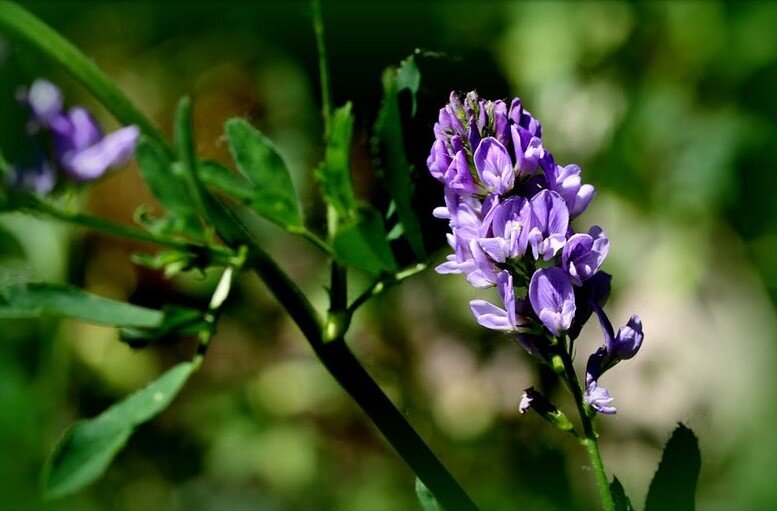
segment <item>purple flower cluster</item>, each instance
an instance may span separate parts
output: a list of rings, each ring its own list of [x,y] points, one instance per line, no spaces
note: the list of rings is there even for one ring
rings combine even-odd
[[[449,221],[451,230],[448,241],[454,252],[436,269],[440,273],[462,273],[473,286],[480,288],[497,287],[501,304],[475,299],[469,304],[476,319],[485,328],[514,332],[529,352],[544,360],[549,347],[576,327],[575,320],[585,322],[594,307],[600,318],[606,318],[598,305],[603,299],[595,278],[609,250],[609,241],[601,227],[591,227],[587,233],[576,233],[570,222],[585,211],[595,194],[594,186],[582,183],[580,166],[575,165],[559,166],[543,144],[541,123],[525,109],[517,97],[510,102],[481,100],[473,90],[463,99],[451,92],[449,103],[441,109],[434,130],[436,139],[426,162],[431,175],[444,184],[445,206],[434,209],[434,216]],[[612,413],[611,399],[605,389],[596,385],[600,375],[618,361],[633,356],[642,340],[641,322],[635,317],[615,335],[605,336],[605,346],[590,357],[586,399],[590,406],[603,413]]]
[[[30,108],[31,118],[28,128],[30,134],[50,137],[50,158],[46,159],[41,154],[33,166],[26,168],[13,167],[12,179],[15,186],[45,195],[53,189],[57,180],[56,170],[60,169],[70,178],[77,181],[89,181],[99,178],[110,168],[124,165],[134,153],[139,133],[137,126],[126,126],[106,135],[86,107],[74,106],[68,110],[64,110],[62,92],[52,83],[43,79],[36,79],[28,90],[22,93],[20,99]]]

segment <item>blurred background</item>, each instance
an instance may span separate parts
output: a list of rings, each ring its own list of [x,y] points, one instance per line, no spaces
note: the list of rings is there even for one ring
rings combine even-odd
[[[590,3],[534,2],[323,2],[335,104],[353,100],[356,122],[353,173],[362,199],[387,202],[374,177],[368,142],[381,94],[380,72],[420,48],[442,54],[419,59],[422,81],[418,116],[408,124],[407,146],[417,171],[417,206],[435,262],[443,259],[445,223],[431,218],[431,210],[442,202],[442,189],[424,170],[436,115],[451,90],[478,90],[484,98],[520,97],[545,128],[544,141],[562,164],[577,162],[599,193],[577,228],[599,223],[612,239],[605,270],[614,275],[614,291],[607,310],[614,323],[623,324],[634,311],[642,316],[647,338],[639,356],[607,373],[604,383],[614,396],[619,414],[600,419],[604,460],[640,509],[664,443],[678,420],[693,428],[700,438],[703,462],[698,494],[699,510],[777,510],[777,380],[773,369],[777,360],[777,182],[777,2]],[[403,511],[417,509],[410,471],[316,360],[301,335],[255,276],[246,275],[231,299],[203,369],[165,413],[140,429],[103,479],[76,497],[45,505],[38,498],[39,471],[47,454],[70,422],[96,414],[192,352],[185,341],[136,352],[119,342],[114,330],[68,321],[3,321],[0,327],[0,510],[208,511],[212,510]],[[563,406],[571,404],[551,378],[539,370],[512,340],[476,326],[468,311],[468,300],[480,295],[458,276],[440,276],[429,270],[369,303],[358,315],[348,341],[362,362],[485,511],[595,509],[598,497],[581,448],[531,414],[520,416],[516,409],[523,388],[538,384]],[[313,227],[324,228],[324,211],[311,173],[322,153],[317,61],[307,2],[80,3],[59,1],[28,6],[95,60],[141,108],[169,134],[174,103],[183,94],[193,95],[200,156],[229,161],[221,127],[229,116],[245,116],[274,140],[289,163]],[[170,280],[128,262],[132,252],[144,247],[17,214],[0,215],[0,276],[77,284],[95,293],[155,307],[170,303],[205,306],[216,276],[184,275]],[[85,103],[109,128],[117,125],[86,92],[29,49],[0,39],[0,145],[10,160],[23,157],[25,113],[13,101],[15,89],[41,75],[63,85],[68,103]],[[89,187],[83,201],[89,212],[129,224],[136,206],[155,203],[133,164]],[[323,259],[305,243],[266,224],[267,247],[324,310],[327,272]],[[602,342],[596,322],[588,324],[579,342],[579,364]],[[352,275],[352,290],[367,284],[364,276]]]

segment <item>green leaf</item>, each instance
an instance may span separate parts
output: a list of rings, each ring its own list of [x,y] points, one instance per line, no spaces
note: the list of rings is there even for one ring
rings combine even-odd
[[[350,164],[350,150],[354,119],[351,112],[351,102],[333,112],[331,122],[331,133],[322,164],[315,174],[322,187],[322,192],[325,200],[337,213],[340,218],[346,218],[355,210],[357,205],[351,179]]]
[[[419,478],[416,478],[415,486],[416,494],[423,511],[442,511],[439,505],[429,489],[427,488]]]
[[[624,489],[617,477],[614,477],[612,482],[610,485],[610,490],[615,506],[616,511],[635,511],[629,499],[625,493]]]
[[[187,97],[182,97],[177,106],[175,116],[174,135],[178,157],[182,171],[183,181],[186,187],[197,211],[207,218],[206,201],[206,192],[200,180],[197,169],[196,147],[193,133],[191,100]]]
[[[198,167],[199,176],[203,183],[234,199],[247,204],[251,204],[256,199],[256,193],[253,185],[244,178],[226,167],[216,162],[204,160],[199,162]]]
[[[115,456],[120,452],[136,427],[154,417],[166,408],[178,393],[195,368],[193,363],[187,362],[176,365],[148,386],[134,393],[96,417],[78,422],[67,430],[55,448],[44,469],[43,482],[46,498],[58,498],[79,490],[99,478],[106,470]]]
[[[0,290],[0,317],[13,318],[29,318],[42,316],[69,317],[100,324],[140,328],[156,328],[165,320],[162,312],[98,296],[71,286],[43,283],[29,283],[27,284],[10,286]]]
[[[155,197],[168,212],[168,216],[157,225],[155,231],[187,233],[196,237],[200,236],[202,232],[201,225],[191,197],[188,191],[183,169],[180,165],[173,165],[164,152],[158,145],[143,137],[139,143],[136,153],[136,157],[140,167],[141,174]]]
[[[693,432],[682,424],[679,424],[666,444],[661,461],[650,485],[646,500],[645,511],[658,511],[670,509],[674,511],[693,511],[695,507],[695,499],[696,487],[701,466],[701,456],[697,439]]]
[[[226,124],[225,129],[231,153],[238,168],[251,182],[255,187],[252,207],[257,213],[285,228],[300,228],[303,223],[298,201],[287,166],[269,139],[243,119],[230,119]]]
[[[416,114],[416,95],[420,82],[420,74],[412,56],[402,62],[399,68],[389,67],[384,71],[382,80],[384,93],[383,102],[374,127],[373,150],[380,164],[384,182],[395,204],[400,221],[404,228],[404,234],[413,251],[420,260],[427,260],[420,224],[412,206],[412,165],[408,162],[405,149],[399,103],[399,93],[403,90],[409,90],[412,98],[412,115]]]
[[[366,206],[358,209],[355,218],[345,224],[336,232],[332,243],[336,259],[344,264],[358,268],[375,275],[385,272],[396,272],[397,266],[387,239],[384,223],[380,213],[373,208]]]

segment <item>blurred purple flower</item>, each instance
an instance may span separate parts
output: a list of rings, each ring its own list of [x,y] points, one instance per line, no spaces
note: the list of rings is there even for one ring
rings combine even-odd
[[[46,195],[52,191],[56,183],[56,173],[53,167],[41,155],[34,165],[23,167],[19,165],[11,165],[9,170],[8,179],[10,186],[22,190],[29,191],[42,196]]]
[[[63,100],[61,92],[54,84],[44,79],[36,79],[31,85],[29,89],[23,97],[32,112],[34,120],[42,127],[48,127],[52,120],[61,113],[63,105]]]
[[[140,133],[136,126],[127,126],[105,136],[97,122],[86,108],[77,106],[65,112],[61,92],[57,86],[44,79],[36,79],[22,98],[30,109],[37,131],[42,129],[51,133],[53,146],[52,157],[46,168],[51,169],[55,167],[62,169],[72,179],[83,181],[93,180],[101,176],[110,168],[125,164],[133,156]],[[33,170],[24,170],[34,176],[21,181],[38,179],[41,183],[35,190],[51,190],[56,178],[53,172],[37,173]]]

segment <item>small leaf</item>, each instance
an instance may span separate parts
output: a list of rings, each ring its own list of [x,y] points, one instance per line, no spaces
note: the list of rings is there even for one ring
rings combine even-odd
[[[186,185],[186,181],[181,168],[174,166],[159,146],[144,137],[138,145],[136,156],[143,178],[154,196],[167,211],[168,217],[156,226],[164,232],[172,232],[187,233],[198,238],[202,231],[201,224]]]
[[[610,490],[615,506],[616,511],[635,511],[629,499],[625,493],[624,489],[617,477],[614,477],[612,482],[610,485]]]
[[[287,166],[269,139],[243,119],[230,119],[226,124],[225,129],[231,153],[238,168],[251,182],[255,188],[252,206],[257,213],[285,228],[300,228],[303,223],[298,201]]]
[[[163,313],[159,311],[121,302],[92,294],[75,287],[63,285],[43,283],[29,283],[27,284],[10,286],[0,290],[0,317],[13,318],[30,318],[42,316],[65,317],[80,319],[91,323],[140,328],[155,328],[162,324],[164,317]]]
[[[661,461],[650,485],[646,500],[645,511],[658,511],[670,509],[674,511],[693,511],[695,507],[695,501],[696,487],[701,466],[701,456],[697,439],[693,432],[682,424],[679,424],[666,444]]]
[[[416,478],[415,486],[416,494],[423,511],[442,511],[439,505],[429,489],[427,488],[419,478]]]
[[[190,98],[184,96],[179,101],[175,112],[174,129],[174,136],[179,161],[175,168],[179,169],[183,178],[183,182],[188,189],[188,194],[192,201],[197,212],[204,217],[208,217],[206,198],[206,192],[197,172],[196,146],[193,133],[192,106]]]
[[[216,162],[207,161],[200,161],[198,165],[198,172],[203,183],[212,187],[220,192],[241,202],[249,204],[256,198],[256,193],[253,185],[243,177],[234,172],[228,168]]]
[[[401,116],[399,105],[399,93],[403,90],[409,90],[412,98],[412,114],[415,115],[416,103],[415,97],[420,81],[420,74],[412,56],[402,62],[399,68],[389,67],[384,71],[382,80],[384,93],[383,102],[374,129],[373,150],[381,165],[384,182],[395,204],[400,221],[404,228],[404,234],[413,251],[420,260],[427,260],[420,224],[412,206],[412,166],[407,160],[404,142]]]
[[[337,213],[340,218],[347,218],[356,208],[356,201],[351,178],[349,158],[354,119],[351,112],[351,103],[346,103],[343,107],[336,109],[332,115],[331,122],[331,135],[325,151],[324,161],[315,174],[322,187],[322,192],[325,200]]]
[[[43,478],[44,489],[47,498],[58,498],[79,490],[94,481],[102,475],[129,438],[136,427],[154,417],[166,408],[178,393],[195,368],[191,362],[176,365],[148,386],[134,393],[94,418],[80,421],[67,430],[47,461]]]
[[[388,242],[383,221],[379,212],[370,207],[363,207],[358,210],[355,218],[338,230],[333,239],[333,247],[336,259],[343,263],[363,270],[371,274],[376,275],[385,272],[394,272],[398,269]]]

